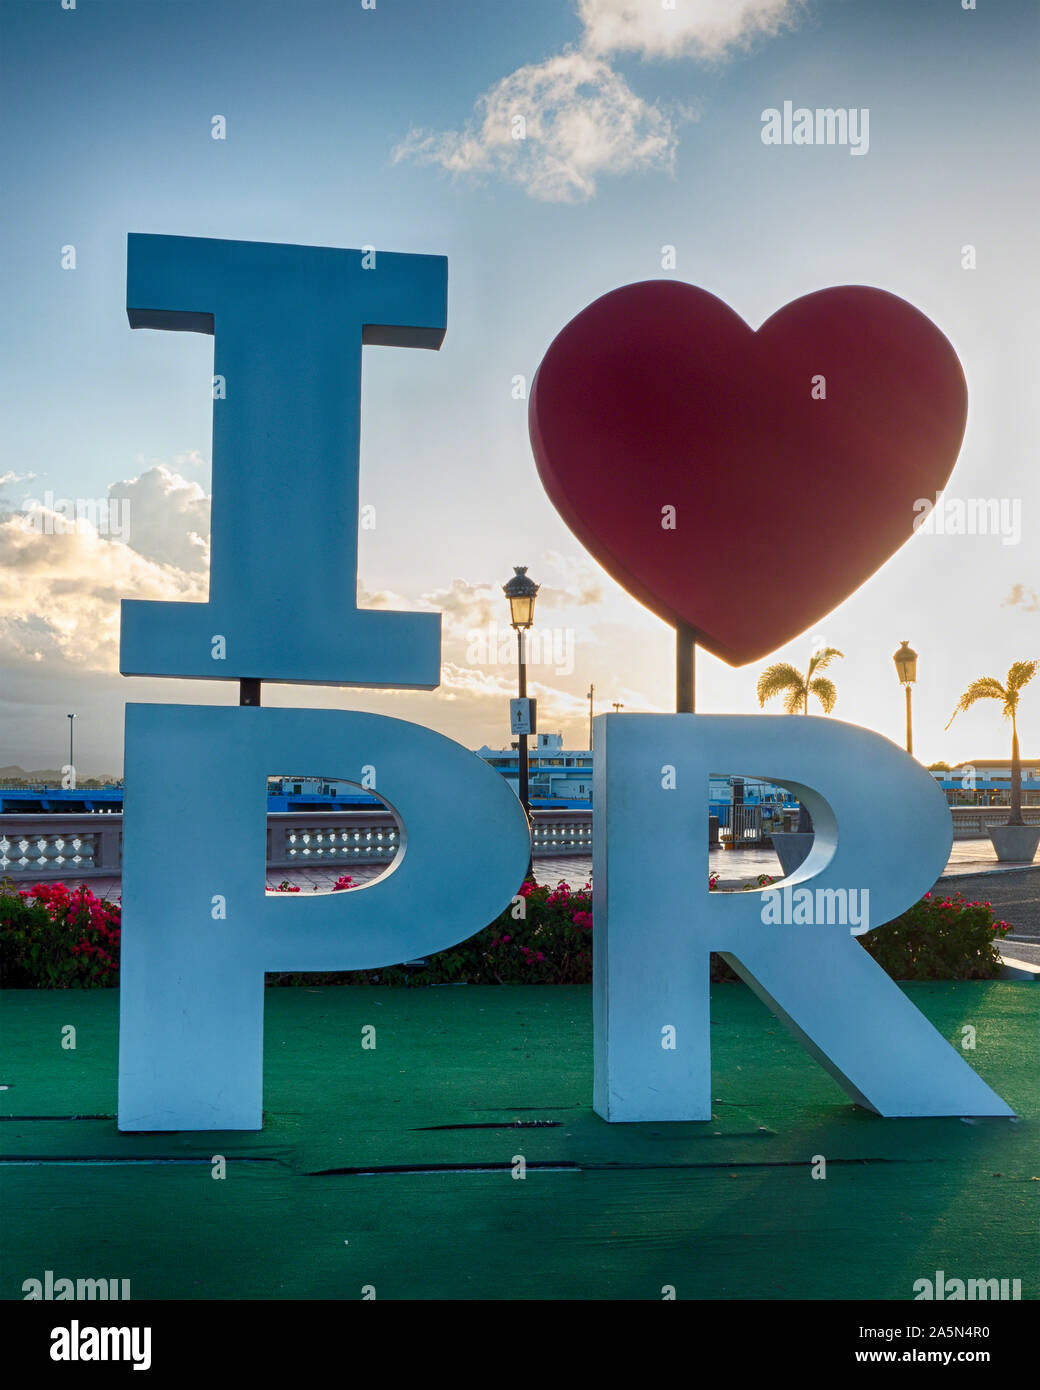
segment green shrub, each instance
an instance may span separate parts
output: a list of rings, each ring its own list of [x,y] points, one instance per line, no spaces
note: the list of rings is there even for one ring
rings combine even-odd
[[[968,902],[959,892],[943,899],[930,893],[901,916],[859,938],[860,943],[889,975],[899,980],[988,979],[999,975],[1000,961],[996,947],[1013,928],[1004,920],[995,920],[990,902]]]
[[[427,961],[366,971],[268,975],[268,984],[433,985],[519,983],[542,984],[588,984],[592,978],[592,891],[589,883],[578,889],[526,882],[513,902],[494,922],[462,944],[430,956]],[[0,984],[8,988],[104,987],[118,983],[120,907],[96,898],[87,888],[71,890],[62,884],[43,884],[17,891],[7,881],[0,886]],[[994,920],[991,904],[968,902],[958,894],[942,899],[929,894],[899,918],[857,939],[891,977],[902,980],[989,979],[1000,973],[997,947],[1011,929],[1007,922]],[[711,955],[711,979],[720,983],[738,978],[719,955]],[[764,875],[743,890],[756,890],[772,881]],[[298,892],[297,887],[284,879],[275,892]],[[354,886],[346,876],[335,884],[338,891]],[[647,913],[654,912],[653,893],[647,890]]]
[[[377,971],[268,977],[269,984],[336,983],[422,986],[465,983],[474,984],[513,983],[586,984],[592,980],[592,886],[573,889],[562,883],[554,887],[527,882],[520,891],[521,900],[505,910],[493,924],[460,945],[430,956],[425,966],[395,966]],[[928,895],[898,919],[857,939],[895,979],[982,979],[996,977],[1001,965],[995,946],[1013,929],[1006,922],[995,920],[989,903],[968,903],[958,895],[944,900]],[[733,982],[739,978],[719,954],[711,954],[710,977],[713,982]],[[774,881],[762,874],[737,892],[758,890]],[[647,893],[647,911],[653,912],[652,892]]]
[[[590,984],[592,977],[592,886],[571,890],[564,882],[555,887],[524,882],[513,902],[492,924],[460,945],[430,956],[424,968],[402,965],[370,971],[319,976],[293,974],[267,978],[273,984],[334,983],[401,985],[528,983],[533,984]]]

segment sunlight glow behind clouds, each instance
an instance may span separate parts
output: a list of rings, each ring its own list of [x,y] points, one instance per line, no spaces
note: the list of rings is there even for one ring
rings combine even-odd
[[[0,522],[0,659],[10,668],[29,662],[41,667],[40,700],[46,700],[47,684],[63,668],[115,672],[118,667],[119,601],[126,593],[148,599],[198,601],[205,597],[205,578],[153,561],[124,544],[102,537],[89,522],[81,522],[76,530],[49,534],[36,529],[25,516],[14,514]]]

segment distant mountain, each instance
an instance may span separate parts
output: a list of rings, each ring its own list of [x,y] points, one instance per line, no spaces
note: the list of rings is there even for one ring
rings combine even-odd
[[[61,786],[61,769],[26,770],[19,765],[0,766],[0,785],[13,786],[23,783],[30,785],[48,785]],[[103,785],[121,780],[118,776],[105,774],[99,777],[79,778],[78,785]]]

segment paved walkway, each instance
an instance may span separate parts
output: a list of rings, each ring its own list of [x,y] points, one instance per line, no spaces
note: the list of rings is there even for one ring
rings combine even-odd
[[[719,873],[722,886],[740,887],[763,874],[779,877],[781,870],[773,848],[749,848],[735,851],[716,849],[709,850],[709,870]],[[988,880],[996,875],[1016,874],[1033,867],[1040,872],[1040,860],[1033,866],[1020,865],[1006,866],[998,863],[990,841],[986,839],[955,840],[943,878],[983,876]],[[571,888],[582,885],[591,876],[591,857],[587,856],[535,858],[535,877],[542,882],[564,879]]]

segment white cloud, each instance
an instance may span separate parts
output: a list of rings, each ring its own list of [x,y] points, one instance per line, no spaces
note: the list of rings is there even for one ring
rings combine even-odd
[[[0,660],[13,666],[36,665],[47,676],[70,666],[83,671],[116,671],[118,666],[119,600],[125,596],[153,599],[204,600],[206,579],[148,559],[126,545],[100,536],[87,521],[66,532],[47,533],[34,526],[26,515],[13,514],[0,522]]]
[[[636,52],[645,58],[687,58],[710,60],[725,57],[731,50],[745,48],[757,38],[770,37],[797,21],[804,7],[804,0],[676,0],[675,7],[666,9],[658,0],[578,0],[578,12],[584,28],[584,46],[592,53]]]
[[[463,699],[471,715],[474,726],[501,730],[501,739],[508,739],[508,701],[517,694],[515,670],[500,671],[478,668],[445,661],[442,665],[441,681],[438,694],[449,701]],[[538,700],[539,720],[542,732],[551,732],[555,727],[571,724],[579,726],[587,718],[588,704],[586,697],[578,692],[569,692],[539,679],[536,672],[528,670],[528,693]]]
[[[361,600],[366,606],[416,608],[441,612],[445,645],[454,640],[467,641],[474,630],[494,625],[504,628],[509,627],[509,610],[501,584],[476,583],[455,577],[447,587],[424,593],[417,603],[391,594],[369,595]],[[604,593],[599,568],[586,558],[565,556],[555,551],[547,551],[540,556],[545,568],[541,575],[536,612],[541,613],[548,608],[559,610],[595,606],[603,603]],[[559,585],[550,581],[559,575]]]
[[[129,504],[129,531],[126,541],[132,549],[152,560],[192,573],[200,573],[209,566],[210,499],[199,484],[189,480],[160,463],[144,471],[137,477],[112,484],[109,488],[109,501],[120,500]]]
[[[442,626],[446,639],[450,634],[462,639],[469,629],[497,621],[508,621],[508,605],[501,588],[456,578],[445,588],[422,594],[421,605],[442,612]]]
[[[476,119],[463,130],[438,133],[413,130],[392,154],[395,162],[407,158],[443,166],[451,173],[496,174],[524,188],[531,197],[544,201],[575,202],[588,200],[596,190],[596,178],[604,173],[621,174],[648,168],[671,169],[678,138],[672,120],[654,105],[640,99],[606,61],[581,51],[569,50],[540,64],[527,65],[500,81],[476,102]],[[513,138],[516,117],[525,123],[524,138]]]
[[[581,42],[540,63],[526,65],[498,82],[476,101],[473,119],[461,130],[436,132],[413,128],[392,152],[392,160],[438,165],[454,175],[498,176],[523,188],[529,196],[542,201],[572,203],[591,199],[600,176],[654,169],[672,172],[678,140],[677,123],[695,117],[692,107],[668,112],[638,96],[608,61],[613,54],[634,51],[642,57],[716,59],[795,22],[806,0],[678,0],[675,9],[664,9],[658,0],[577,0],[583,31]]]
[[[514,671],[500,672],[463,665],[446,660],[442,665],[440,691],[457,695],[468,695],[483,699],[492,699],[496,702],[495,707],[500,716],[505,703],[516,694],[516,677]]]
[[[551,569],[559,572],[563,577],[562,587],[541,583],[537,601],[539,608],[579,608],[601,605],[604,599],[603,570],[589,558],[574,554],[566,555],[556,551],[545,551],[541,558]]]
[[[54,506],[37,501],[0,518],[0,658],[11,666],[36,668],[45,682],[60,670],[115,673],[118,669],[120,599],[127,597],[161,600],[204,601],[208,586],[209,499],[199,486],[159,463],[133,478],[110,485],[107,501],[121,504],[106,511],[104,499],[72,499],[78,519],[71,523],[59,504],[70,499],[54,499]],[[121,518],[117,536],[105,530],[113,514]]]

